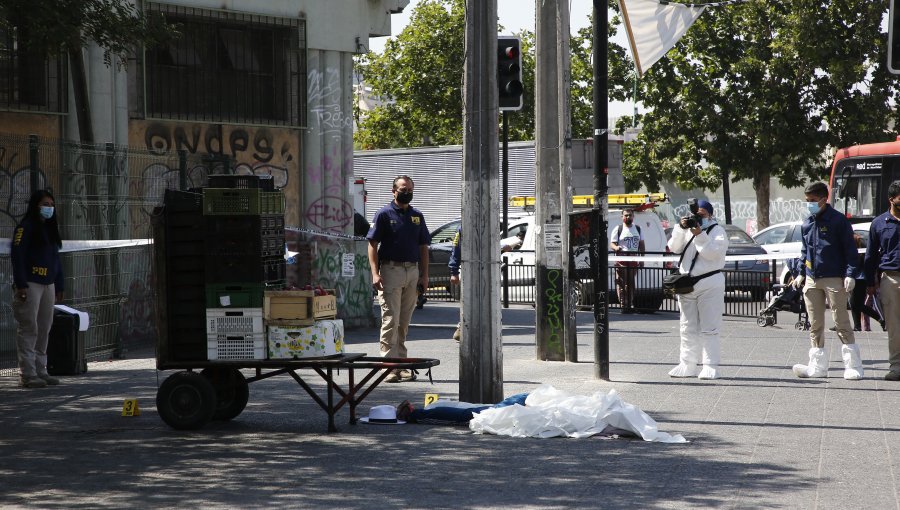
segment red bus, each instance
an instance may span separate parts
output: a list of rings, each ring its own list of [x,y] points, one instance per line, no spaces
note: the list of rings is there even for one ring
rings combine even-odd
[[[837,150],[833,161],[830,181],[831,189],[830,204],[844,214],[854,223],[870,221],[888,209],[887,189],[891,182],[900,179],[900,135],[896,141],[880,143],[857,145]]]

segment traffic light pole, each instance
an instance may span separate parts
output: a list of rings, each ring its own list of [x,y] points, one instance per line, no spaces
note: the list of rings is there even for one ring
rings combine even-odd
[[[610,371],[608,281],[606,274],[609,260],[606,218],[608,187],[607,175],[608,169],[608,133],[607,74],[608,70],[607,53],[608,36],[607,31],[607,1],[593,0],[593,75],[594,81],[593,98],[594,190],[594,220],[592,224],[597,230],[592,237],[597,243],[591,258],[594,284],[594,360],[595,378],[610,380]]]

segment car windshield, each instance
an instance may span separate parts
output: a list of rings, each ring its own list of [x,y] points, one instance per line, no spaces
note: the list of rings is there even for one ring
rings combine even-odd
[[[755,245],[756,243],[748,234],[738,228],[731,225],[725,225],[725,229],[728,235],[729,244],[736,245]]]

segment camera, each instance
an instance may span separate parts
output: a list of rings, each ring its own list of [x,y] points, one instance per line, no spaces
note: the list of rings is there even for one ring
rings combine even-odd
[[[699,211],[698,200],[695,198],[688,198],[687,203],[690,209],[691,215],[683,217],[683,222],[684,228],[689,229],[695,228],[700,225],[701,219],[698,213]]]

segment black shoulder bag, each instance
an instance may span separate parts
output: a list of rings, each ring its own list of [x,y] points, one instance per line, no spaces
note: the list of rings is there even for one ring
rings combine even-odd
[[[699,253],[695,253],[688,274],[681,274],[679,271],[680,265],[689,246],[696,236],[693,236],[685,246],[681,254],[678,265],[672,272],[663,278],[663,289],[665,294],[671,298],[678,294],[685,294],[693,292],[695,283],[703,278],[720,272],[717,270],[698,276],[691,276],[690,274],[697,260]],[[711,225],[706,231],[708,235],[715,225]]]

